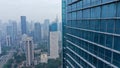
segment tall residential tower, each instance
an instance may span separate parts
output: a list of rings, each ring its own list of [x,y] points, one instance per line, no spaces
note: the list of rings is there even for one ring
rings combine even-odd
[[[33,41],[31,37],[27,37],[25,40],[26,48],[26,66],[32,66],[34,63],[34,48]]]

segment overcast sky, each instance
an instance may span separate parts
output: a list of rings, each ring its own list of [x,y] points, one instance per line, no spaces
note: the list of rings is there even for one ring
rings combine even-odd
[[[60,20],[61,22],[61,0],[0,0],[0,20],[4,21],[11,20],[15,20],[20,21],[20,17],[21,15],[26,16],[28,21],[38,21],[43,22],[45,18],[46,19],[50,19],[52,22],[56,17],[57,14],[58,16],[58,17]]]

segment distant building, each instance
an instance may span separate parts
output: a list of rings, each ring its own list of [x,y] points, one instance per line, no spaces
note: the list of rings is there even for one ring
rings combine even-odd
[[[11,46],[13,43],[13,29],[11,25],[10,25],[6,27],[6,32],[8,37],[9,35]]]
[[[34,43],[38,43],[37,44],[41,42],[41,27],[40,23],[35,23],[34,26]]]
[[[9,21],[9,22],[11,26],[11,30],[9,29],[7,30],[11,31],[11,35],[12,33],[11,38],[12,45],[16,46],[17,44],[17,22],[15,21],[11,21],[13,20]]]
[[[11,37],[10,36],[6,36],[6,44],[7,46],[11,46]]]
[[[57,27],[57,22],[56,24],[55,22],[51,24],[50,27],[50,57],[48,58],[53,59],[55,59],[59,57],[59,48],[58,44],[59,40],[59,33]]]
[[[27,37],[25,41],[26,45],[26,66],[30,66],[34,65],[34,50],[33,41],[31,37]]]
[[[44,22],[43,27],[43,31],[44,29],[43,34],[45,36],[43,36],[45,40],[48,40],[49,36],[49,22],[50,24],[49,19],[46,19]]]
[[[55,59],[59,57],[59,53],[58,40],[59,40],[58,31],[53,31],[55,32],[50,32],[50,57],[48,58],[53,59]]]
[[[21,51],[25,53],[26,51],[26,38],[29,37],[25,34],[23,34],[20,42],[19,41],[20,45],[19,47]]]
[[[43,63],[48,63],[48,57],[47,53],[42,53],[40,56],[40,62]]]
[[[21,30],[22,34],[26,34],[27,32],[27,25],[26,20],[26,16],[21,16]]]
[[[0,41],[0,54],[2,54],[1,43]]]
[[[50,23],[49,19],[47,19],[43,22],[45,23],[42,25],[42,33],[43,31],[42,35],[43,33],[42,37],[43,35],[42,40],[42,44],[45,44],[45,47],[47,47],[48,56],[50,52],[49,48],[50,50],[49,41],[49,23]]]
[[[55,22],[53,22],[50,26],[50,31],[58,31],[58,24]]]

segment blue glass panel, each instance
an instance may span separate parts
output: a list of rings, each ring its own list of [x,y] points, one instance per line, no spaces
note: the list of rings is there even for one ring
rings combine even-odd
[[[115,25],[115,33],[120,34],[120,20],[116,20]]]
[[[102,6],[102,18],[106,18],[107,16],[107,18],[111,17],[115,17],[116,15],[116,5],[114,4],[110,4]],[[109,12],[108,13],[108,11],[109,11]]]
[[[106,35],[106,47],[112,48],[113,38],[113,36]]]
[[[114,25],[115,21],[113,20],[108,20],[104,23],[107,23],[107,32],[112,33],[114,32]]]
[[[114,37],[114,49],[120,51],[120,37]]]
[[[107,20],[101,20],[100,27],[100,31],[105,32],[106,32],[106,24]]]
[[[120,2],[118,2],[117,5],[117,16],[120,17]]]
[[[120,54],[114,53],[113,54],[113,64],[118,66],[119,68],[120,66]]]

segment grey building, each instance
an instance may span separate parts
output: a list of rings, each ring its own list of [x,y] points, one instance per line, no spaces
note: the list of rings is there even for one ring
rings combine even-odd
[[[31,37],[26,37],[25,40],[26,52],[26,66],[33,66],[34,64],[34,48],[33,41]]]
[[[26,20],[26,16],[21,16],[21,30],[22,34],[26,34],[27,32],[27,27]]]
[[[39,43],[41,42],[41,24],[39,23],[35,23],[34,26],[34,42],[38,44]]]

